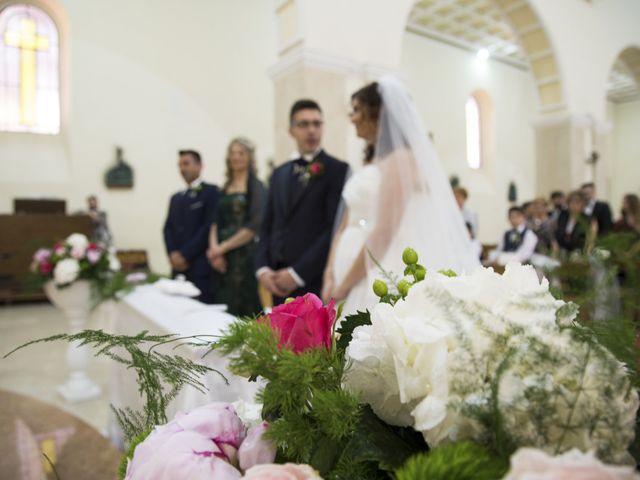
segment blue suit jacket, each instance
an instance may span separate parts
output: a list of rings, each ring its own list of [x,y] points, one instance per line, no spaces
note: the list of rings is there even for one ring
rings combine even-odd
[[[304,292],[320,293],[322,285],[322,276],[326,264],[334,226],[335,218],[349,165],[321,151],[315,159],[323,163],[324,170],[321,176],[309,179],[306,187],[296,196],[291,196],[291,190],[299,180],[293,173],[293,162],[288,162],[274,170],[271,180],[256,259],[256,270],[265,266],[275,269],[292,267],[305,283],[305,287],[293,293],[297,295]]]
[[[187,277],[195,276],[200,277],[210,275],[212,270],[206,258],[206,251],[208,247],[208,239],[210,227],[214,222],[219,194],[218,187],[203,182],[199,192],[188,192],[182,191],[175,194],[171,197],[168,213],[163,232],[166,249],[168,254],[174,251],[178,250],[191,266],[186,273]]]

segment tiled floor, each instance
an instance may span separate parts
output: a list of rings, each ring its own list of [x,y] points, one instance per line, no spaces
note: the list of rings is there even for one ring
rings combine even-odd
[[[52,404],[81,418],[102,433],[106,430],[109,408],[108,400],[105,393],[108,379],[109,360],[91,357],[88,370],[89,375],[102,389],[102,395],[96,399],[74,404],[67,403],[56,391],[56,387],[65,382],[67,374],[65,357],[67,342],[53,342],[33,345],[0,360],[0,388],[28,395]],[[66,332],[67,327],[63,314],[47,303],[10,306],[0,306],[0,357],[4,355],[14,348],[30,340]],[[87,328],[100,328],[100,312],[90,318]]]

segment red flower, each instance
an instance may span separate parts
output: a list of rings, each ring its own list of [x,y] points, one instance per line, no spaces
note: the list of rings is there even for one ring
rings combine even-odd
[[[272,329],[276,331],[279,337],[279,347],[288,347],[297,353],[319,347],[331,348],[332,329],[336,316],[335,301],[331,301],[328,305],[324,306],[321,300],[315,294],[309,293],[302,297],[298,297],[289,303],[275,307],[270,315],[259,320],[268,322]]]
[[[319,175],[321,172],[322,174],[322,166],[318,163],[313,163],[310,167],[310,171],[311,175]]]
[[[46,260],[42,262],[41,262],[39,266],[40,272],[45,275],[47,275],[51,273],[53,269],[53,265],[50,261]]]

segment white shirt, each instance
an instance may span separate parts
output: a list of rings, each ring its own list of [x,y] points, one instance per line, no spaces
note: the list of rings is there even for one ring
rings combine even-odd
[[[489,262],[496,262],[503,253],[509,253],[511,258],[517,260],[522,263],[529,261],[529,260],[534,253],[538,242],[538,239],[536,235],[531,229],[527,229],[525,224],[519,226],[516,230],[521,236],[525,231],[522,243],[518,249],[514,252],[504,252],[504,237],[501,239],[497,249],[492,251],[489,255]]]
[[[313,161],[322,150],[322,146],[318,146],[314,151],[310,153],[302,154],[297,150],[294,150],[291,154],[288,160],[290,161],[292,160],[296,160],[300,158],[302,158],[307,161],[309,162]]]
[[[198,187],[203,183],[203,181],[201,177],[198,177],[188,185],[188,188],[182,193],[185,194],[189,192],[189,191]]]
[[[586,206],[584,210],[584,212],[587,216],[591,216],[597,200],[595,198],[591,200],[590,200]]]
[[[477,213],[464,206],[461,210],[465,223],[470,223],[472,233],[474,238],[477,238],[478,234],[478,228],[479,226],[478,221],[478,217]]]

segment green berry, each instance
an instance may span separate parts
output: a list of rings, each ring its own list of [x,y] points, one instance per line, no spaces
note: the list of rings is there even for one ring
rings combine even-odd
[[[407,247],[403,252],[402,256],[403,262],[407,265],[412,265],[417,263],[418,261],[418,256],[417,252],[413,249],[409,247]]]
[[[373,286],[373,290],[375,294],[379,297],[383,297],[387,295],[388,293],[388,288],[385,282],[381,280],[378,279],[374,281]]]
[[[406,297],[411,286],[411,284],[406,280],[402,280],[398,283],[397,287],[399,292],[402,296],[402,297]]]
[[[288,304],[294,301],[295,299],[293,297],[289,297],[285,299],[284,304]]]
[[[418,265],[415,270],[414,274],[416,281],[423,281],[426,275],[426,270],[423,266],[419,265]]]

